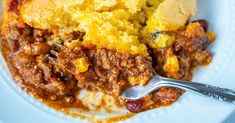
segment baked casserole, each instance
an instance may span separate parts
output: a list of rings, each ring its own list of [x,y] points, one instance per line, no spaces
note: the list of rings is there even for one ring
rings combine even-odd
[[[144,86],[155,72],[160,75],[166,77],[191,81],[193,76],[193,72],[197,67],[208,65],[212,60],[212,55],[206,48],[215,40],[215,36],[213,32],[208,31],[208,22],[205,20],[190,20],[190,18],[196,14],[197,9],[196,0],[3,0],[3,7],[4,11],[2,15],[1,28],[1,50],[10,71],[15,82],[21,89],[50,106],[58,110],[70,108],[80,108],[84,111],[95,110],[87,106],[92,99],[87,99],[86,103],[76,97],[82,89],[92,92],[100,92],[110,96],[119,107],[134,113],[137,113],[158,107],[169,105],[176,101],[184,92],[180,89],[169,87],[164,87],[157,90],[145,98],[138,100],[126,100],[119,96],[124,89],[137,85]],[[106,101],[103,105],[108,105]]]

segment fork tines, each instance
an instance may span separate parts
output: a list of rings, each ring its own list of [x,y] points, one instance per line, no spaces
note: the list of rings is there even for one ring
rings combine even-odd
[[[50,53],[56,57],[58,57],[58,52],[54,50],[50,50]]]
[[[54,58],[48,55],[47,57],[51,62],[55,64],[56,62],[56,58]]]
[[[58,49],[60,49],[64,43],[65,42],[65,38],[64,40],[61,36],[57,36],[48,42],[50,46],[54,46]]]
[[[61,49],[65,41],[61,36],[56,36],[56,37],[49,41],[48,44],[54,48],[51,50],[50,51],[46,56],[48,59],[54,63],[56,63],[56,58],[57,58],[59,53],[58,53]]]

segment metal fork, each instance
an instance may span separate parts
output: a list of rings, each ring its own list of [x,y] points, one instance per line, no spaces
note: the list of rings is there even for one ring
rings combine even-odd
[[[158,75],[154,75],[151,80],[150,80],[146,86],[137,86],[124,90],[121,95],[122,96],[127,99],[132,100],[136,100],[144,97],[148,95],[155,90],[161,87],[175,87],[180,88],[187,91],[191,91],[191,92],[209,97],[223,101],[235,104],[235,92],[231,90],[210,85],[196,82],[191,82],[180,80],[173,79],[162,77]]]
[[[60,51],[62,47],[62,45],[63,45],[65,41],[62,37],[58,36],[55,37],[55,38],[50,41],[49,42],[48,44],[53,47],[56,47],[53,49],[49,51],[51,52],[47,54],[48,59],[52,62],[55,63],[56,63],[56,56],[57,58],[59,53],[57,52]],[[56,51],[57,50],[59,51]]]

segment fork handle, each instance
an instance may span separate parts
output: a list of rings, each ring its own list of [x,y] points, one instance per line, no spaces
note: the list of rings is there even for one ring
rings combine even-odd
[[[196,82],[187,82],[187,81],[171,79],[167,78],[161,77],[161,82],[158,84],[162,84],[162,86],[169,86],[181,88],[181,89],[190,91],[198,94],[207,96],[216,99],[227,102],[235,104],[235,93],[234,91],[229,89],[223,88],[218,87],[206,84],[204,84]]]

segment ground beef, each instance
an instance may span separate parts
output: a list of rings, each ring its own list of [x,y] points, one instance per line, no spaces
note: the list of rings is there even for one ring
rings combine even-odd
[[[180,68],[180,75],[181,75],[180,79],[189,80],[189,82],[192,78],[192,71],[196,68],[202,65],[207,65],[211,62],[212,58],[211,53],[206,50],[206,49],[211,42],[212,44],[212,41],[211,41],[201,25],[200,24],[196,22],[197,23],[193,25],[189,25],[186,30],[184,30],[178,31],[177,35],[176,36],[176,40],[174,44],[173,49],[179,60]]]
[[[167,59],[171,54],[172,51],[177,57],[179,64],[180,68],[177,79],[180,79],[190,81],[192,80],[192,73],[194,69],[202,65],[206,65],[210,63],[212,59],[211,53],[206,50],[207,46],[212,43],[212,42],[208,36],[200,23],[195,22],[190,24],[184,29],[177,31],[175,35],[175,41],[173,45],[173,47],[170,47],[154,50],[153,58],[156,59],[156,63],[154,63],[154,67],[159,74],[163,76],[170,77],[166,71],[164,71],[163,67]]]
[[[160,49],[155,51],[155,55],[153,55],[157,61],[154,67],[157,72],[158,73],[163,76],[169,77],[173,77],[168,75],[168,73],[163,70],[163,66],[166,61],[167,58],[170,51],[173,51],[176,56],[177,56],[180,68],[178,73],[179,77],[176,79],[191,81],[193,76],[193,70],[197,68],[202,65],[207,65],[211,62],[212,58],[211,53],[206,50],[207,46],[213,42],[214,41],[209,39],[211,39],[206,33],[208,26],[206,22],[202,20],[198,21],[201,22],[195,21],[187,26],[186,29],[179,30],[175,35],[176,38],[172,48],[166,48]],[[153,92],[152,100],[156,103],[160,105],[168,105],[174,102],[179,98],[183,91],[179,89],[173,88],[164,87],[160,89]]]
[[[46,100],[55,100],[53,101],[65,100],[66,95],[73,95],[75,89],[77,89],[76,82],[75,78],[69,74],[67,81],[61,81],[60,78],[54,69],[53,65],[51,64],[46,55],[52,48],[46,43],[49,39],[49,38],[52,33],[48,31],[44,31],[36,29],[31,28],[26,25],[11,25],[6,32],[2,33],[3,41],[1,42],[3,54],[8,64],[9,68],[13,75],[13,77],[21,88],[31,94],[37,97],[42,98]],[[65,74],[67,73],[62,73]]]
[[[27,92],[42,100],[49,102],[54,105],[56,104],[59,108],[66,107],[73,107],[76,101],[76,95],[79,89],[98,90],[110,95],[114,97],[118,97],[123,89],[127,88],[136,84],[144,78],[151,78],[153,67],[158,74],[167,77],[172,77],[163,68],[164,65],[168,56],[174,53],[177,57],[179,64],[178,79],[188,80],[192,80],[192,73],[194,69],[202,65],[206,65],[210,63],[212,58],[210,53],[206,50],[207,46],[211,43],[213,38],[209,37],[206,32],[207,27],[201,23],[187,26],[187,28],[180,30],[175,33],[175,41],[172,47],[169,47],[157,50],[149,49],[151,52],[151,56],[133,55],[126,53],[121,53],[108,49],[97,49],[94,47],[83,47],[81,44],[84,33],[74,32],[65,36],[68,44],[61,44],[63,48],[56,48],[48,43],[54,36],[52,31],[35,29],[23,24],[24,25],[15,24],[1,30],[1,34],[2,40],[1,44],[2,52],[7,62],[8,66],[17,85]],[[149,104],[146,100],[128,101],[124,101],[123,105],[130,111],[135,113],[149,109],[154,106],[169,105],[178,99],[183,92],[182,90],[174,88],[163,87],[153,92],[151,100],[155,103],[150,106],[145,106]],[[87,70],[83,72],[77,72],[76,67],[73,63],[74,60],[82,57],[89,65]],[[135,83],[133,83],[133,78],[141,78]],[[49,60],[47,56],[54,57],[54,61]],[[51,54],[52,49],[59,53],[57,54]],[[74,40],[76,41],[74,45]]]
[[[66,101],[76,100],[76,91],[81,88],[85,89],[102,91],[107,94],[117,97],[123,89],[132,86],[128,82],[131,77],[139,78],[144,77],[150,78],[152,74],[151,58],[140,55],[134,55],[122,53],[119,53],[113,50],[104,49],[86,48],[78,45],[67,47],[64,45],[62,49],[58,49],[59,55],[55,56],[57,64],[47,59],[50,52],[54,47],[47,44],[53,38],[53,32],[45,30],[34,29],[26,25],[19,25],[10,25],[7,29],[2,32],[3,38],[2,45],[2,49],[4,56],[6,59],[11,72],[18,85],[24,90],[33,95],[39,98],[54,103],[52,104],[62,103],[61,107],[70,103]],[[85,57],[89,64],[89,68],[86,72],[80,73],[76,73],[75,66],[70,62],[79,57]],[[68,42],[73,43],[69,40],[75,40],[82,37],[83,34],[79,34],[74,32],[74,33],[68,35],[67,38]]]
[[[150,57],[146,57],[139,55],[134,56],[129,54],[119,53],[115,51],[106,49],[90,49],[84,48],[77,44],[72,47],[68,47],[64,46],[60,52],[57,61],[59,63],[58,67],[63,67],[70,71],[75,75],[78,81],[78,86],[82,88],[86,87],[90,87],[91,82],[100,90],[115,97],[120,95],[120,92],[124,89],[131,86],[131,83],[128,83],[130,78],[134,77],[141,78],[145,77],[150,78],[152,74],[152,70],[151,59]],[[76,74],[75,66],[71,61],[77,58],[82,58],[80,57],[86,58],[89,63],[89,69],[85,72]]]

